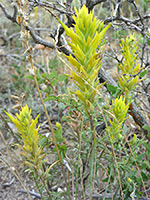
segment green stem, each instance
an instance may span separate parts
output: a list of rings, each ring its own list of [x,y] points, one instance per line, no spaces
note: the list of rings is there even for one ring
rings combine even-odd
[[[83,192],[83,196],[84,200],[86,200],[85,194],[85,190],[83,180],[83,175],[81,161],[82,157],[81,159],[81,146],[82,134],[82,130],[79,134],[78,140],[79,146],[79,160],[80,172],[81,184]]]
[[[50,200],[52,200],[52,199],[51,195],[47,186],[47,184],[45,184],[45,180],[43,180],[43,179],[40,175],[40,178],[48,194]]]
[[[93,166],[96,166],[95,159],[95,154],[96,140],[95,141],[96,137],[96,133],[94,129],[93,121],[93,117],[91,114],[89,117],[90,121],[90,125],[92,133],[91,146],[91,153],[90,151],[91,156],[90,171],[90,186],[91,184],[90,191],[90,199],[92,199],[92,195],[94,187],[95,175],[96,167]]]
[[[37,188],[41,196],[42,200],[44,200],[44,197],[43,199],[42,193],[36,180],[34,173],[32,171],[32,175]]]

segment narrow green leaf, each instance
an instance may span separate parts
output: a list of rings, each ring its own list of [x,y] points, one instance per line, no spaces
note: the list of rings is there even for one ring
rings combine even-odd
[[[108,177],[104,179],[103,178],[102,182],[108,182],[109,178]]]
[[[47,101],[49,101],[54,100],[54,101],[58,99],[58,97],[54,95],[50,95],[52,96],[48,96],[45,100],[44,98],[44,102]]]
[[[63,74],[62,74],[58,76],[58,81],[62,81],[66,80],[68,76],[67,76]]]
[[[148,175],[147,175],[143,172],[141,172],[142,177],[144,181],[148,181],[149,178]]]
[[[147,36],[147,42],[150,47],[150,40]],[[150,34],[147,33],[147,34],[150,38]]]
[[[144,125],[142,128],[149,131],[150,130],[150,126]]]
[[[115,94],[117,91],[118,87],[116,87],[110,84],[107,84],[107,87],[108,91],[112,93],[113,94]]]
[[[149,71],[145,70],[142,72],[141,72],[139,76],[140,76],[140,78],[144,77],[147,73]]]
[[[28,78],[29,79],[34,80],[33,76],[29,74],[25,76],[24,77],[24,78]]]
[[[144,145],[148,152],[150,152],[150,145],[146,143]]]
[[[58,81],[55,77],[51,82],[52,87],[53,86],[56,86],[58,83]]]
[[[18,80],[18,76],[13,74],[11,75],[13,79],[14,78],[16,80]]]
[[[44,136],[43,135],[38,144],[44,148],[46,144],[48,139]]]

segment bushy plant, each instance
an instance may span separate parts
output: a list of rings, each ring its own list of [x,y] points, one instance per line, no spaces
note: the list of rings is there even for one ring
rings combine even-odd
[[[51,191],[50,183],[56,184],[55,178],[55,174],[59,172],[56,164],[60,163],[61,168],[66,187],[60,195],[67,199],[73,197],[77,199],[92,199],[95,188],[95,185],[105,184],[102,188],[105,192],[103,197],[105,200],[107,191],[111,194],[113,199],[126,199],[140,194],[139,187],[142,186],[146,191],[145,184],[149,178],[147,171],[149,170],[147,161],[142,164],[142,160],[150,155],[146,153],[142,154],[138,151],[141,145],[145,145],[145,148],[149,151],[149,146],[144,139],[138,139],[136,133],[129,143],[126,133],[126,121],[128,117],[129,110],[132,103],[134,90],[141,81],[143,67],[141,68],[137,58],[136,51],[138,47],[134,34],[122,39],[121,46],[122,55],[123,59],[118,66],[119,71],[118,76],[118,87],[108,86],[109,91],[113,94],[114,100],[111,100],[103,97],[101,89],[106,83],[100,84],[98,81],[98,72],[102,64],[101,46],[103,46],[106,32],[112,24],[104,26],[104,23],[93,17],[95,11],[89,12],[85,5],[79,10],[75,9],[75,15],[73,15],[74,25],[71,29],[58,19],[70,40],[68,43],[73,53],[66,57],[69,63],[68,66],[70,71],[69,75],[64,74],[58,75],[54,68],[51,73],[45,73],[41,75],[39,70],[36,70],[33,66],[33,59],[31,55],[32,49],[28,45],[29,34],[25,31],[24,15],[17,18],[22,27],[23,35],[28,37],[23,39],[23,45],[27,48],[28,58],[31,65],[30,76],[27,78],[33,78],[36,84],[46,115],[51,132],[50,138],[43,137],[39,135],[36,126],[38,122],[38,116],[34,121],[31,117],[31,110],[29,110],[27,105],[17,114],[17,118],[11,116],[10,114],[6,113],[16,126],[22,140],[23,144],[17,145],[21,150],[25,160],[24,163],[28,166],[28,170],[33,172],[37,178],[41,178],[42,186],[40,189],[36,180],[35,183],[42,197],[43,188],[44,186],[49,196],[44,198],[54,199],[57,195]],[[54,130],[48,115],[39,87],[40,83],[48,83],[44,91],[48,97],[44,101],[54,100],[64,105],[65,111],[60,123],[56,122],[56,129]],[[76,87],[75,91],[70,89],[64,94],[55,92],[57,85],[62,81],[68,82],[67,76],[71,78]],[[96,130],[99,115],[102,122],[105,122],[106,128],[103,135],[97,135]],[[50,155],[57,152],[57,158],[52,165],[47,164],[45,159],[46,155]],[[99,171],[103,171],[104,175],[102,178],[99,174]],[[70,176],[72,176],[72,186],[70,183]],[[71,145],[68,141],[72,141]],[[78,193],[79,187],[81,189]],[[64,166],[67,172],[64,170]]]

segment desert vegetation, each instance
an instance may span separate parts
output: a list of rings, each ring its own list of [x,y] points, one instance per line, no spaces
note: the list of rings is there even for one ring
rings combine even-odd
[[[1,0],[0,5],[0,67],[1,71],[0,78],[0,100],[1,104],[0,111],[0,140],[1,146],[0,151],[1,185],[0,196],[4,199],[38,199],[49,200],[62,199],[69,200],[106,199],[123,200],[150,199],[150,73],[149,69],[150,63],[149,57],[150,37],[150,0],[63,0],[59,1],[25,0]]]

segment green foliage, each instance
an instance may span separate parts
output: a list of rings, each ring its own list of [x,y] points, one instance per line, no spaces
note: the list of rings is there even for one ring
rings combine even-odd
[[[116,98],[118,96],[120,96],[118,95],[122,93],[122,92],[120,87],[118,87],[120,86],[116,87],[110,84],[107,84],[107,88],[110,93],[111,91],[112,96]]]
[[[143,195],[138,190],[143,181],[147,181],[149,177],[147,173],[144,173],[145,168],[142,164],[144,159],[144,154],[137,155],[136,151],[138,150],[139,146],[144,144],[149,147],[143,140],[139,140],[135,134],[130,142],[127,141],[123,130],[130,103],[132,102],[132,97],[131,95],[139,82],[143,79],[140,79],[145,76],[148,70],[142,72],[142,68],[141,68],[137,58],[136,52],[138,47],[137,42],[135,42],[135,36],[134,34],[127,38],[122,40],[121,46],[122,52],[123,60],[121,64],[119,63],[118,67],[121,73],[118,77],[119,81],[118,88],[111,85],[106,86],[111,93],[115,98],[115,99],[109,109],[106,113],[110,116],[109,120],[109,124],[106,129],[110,135],[113,142],[118,142],[112,145],[112,148],[116,148],[120,151],[125,150],[123,149],[127,147],[122,147],[123,143],[121,142],[125,139],[129,147],[131,151],[131,155],[125,154],[119,161],[115,162],[116,169],[117,173],[121,180],[121,185],[125,200],[128,199],[132,195],[136,194],[138,196]],[[124,98],[119,94],[125,94]],[[146,131],[147,130],[148,126],[145,126]],[[138,171],[141,166],[141,172]],[[138,174],[141,173],[141,175]]]
[[[68,80],[68,75],[59,73],[54,66],[58,64],[58,59],[51,60],[49,64],[50,72],[41,74],[40,70],[38,69],[35,76],[29,75],[24,77],[34,80],[36,78],[40,87],[41,92],[46,94],[45,101],[55,101],[59,110],[63,108],[63,117],[56,124],[55,130],[51,129],[51,133],[54,132],[54,137],[47,138],[38,134],[39,128],[36,128],[39,115],[34,121],[31,117],[31,110],[29,110],[27,105],[14,117],[6,113],[15,125],[22,140],[22,145],[18,144],[29,170],[36,174],[35,179],[36,185],[42,196],[42,192],[45,188],[53,199],[61,199],[61,194],[49,191],[49,189],[58,184],[62,184],[62,172],[57,164],[62,160],[65,167],[65,171],[68,176],[68,189],[72,188],[73,197],[78,199],[78,192],[85,199],[92,199],[95,184],[95,180],[99,187],[105,189],[104,200],[105,195],[108,191],[114,194],[112,198],[117,199],[119,195],[123,192],[122,199],[129,199],[134,193],[139,197],[143,196],[139,189],[144,183],[149,181],[150,177],[149,173],[150,167],[149,158],[150,160],[150,146],[146,141],[139,139],[135,133],[129,142],[127,136],[129,130],[125,123],[128,116],[128,112],[129,106],[132,101],[132,94],[137,85],[147,73],[147,70],[143,71],[139,64],[136,52],[138,47],[134,34],[122,39],[121,48],[123,58],[122,62],[118,66],[120,74],[118,76],[119,82],[117,88],[107,83],[107,88],[114,99],[110,105],[103,96],[99,97],[98,95],[103,84],[98,84],[97,74],[102,64],[101,60],[102,54],[96,50],[101,50],[101,46],[105,43],[104,37],[110,25],[106,26],[94,17],[94,11],[89,14],[87,9],[84,5],[78,12],[75,8],[76,15],[72,16],[75,22],[74,28],[69,28],[59,20],[71,40],[69,44],[74,55],[66,56],[73,69],[70,72],[71,79]],[[98,119],[105,122],[106,128],[100,135],[96,134],[96,127],[99,123]],[[45,163],[45,155],[55,155],[55,160],[53,164]],[[66,90],[67,83],[73,81],[77,88],[75,92],[70,89]],[[62,195],[70,197],[70,192],[63,190]],[[143,154],[138,149],[143,145],[145,150]],[[99,175],[99,171],[104,171],[105,177]],[[42,183],[40,188],[38,182],[39,177]],[[144,126],[145,130],[149,130],[149,126]],[[70,181],[72,177],[72,187],[70,187]],[[54,139],[56,139],[56,145],[54,148]],[[48,196],[42,199],[52,199]],[[123,31],[121,34],[127,35],[127,33]],[[87,190],[90,195],[86,196]],[[35,15],[37,14],[37,10],[35,10]],[[59,151],[60,156],[57,157]],[[77,190],[80,186],[81,190]],[[14,78],[18,81],[17,77]]]
[[[110,159],[109,162],[105,156],[102,158],[107,160],[110,165],[107,166],[107,171],[108,177],[102,180],[103,182],[112,183],[111,184],[120,179],[120,187],[122,190],[125,198],[130,197],[131,193],[138,193],[138,188],[143,184],[142,180],[143,176],[146,181],[148,178],[144,172],[140,176],[135,164],[136,162],[140,166],[137,155],[136,153],[132,154],[132,152],[136,152],[138,150],[139,146],[143,144],[143,140],[138,140],[136,133],[130,143],[126,141],[126,145],[130,146],[131,150],[131,154],[129,156],[123,141],[126,137],[123,130],[124,130],[125,121],[127,117],[129,106],[132,100],[131,94],[137,85],[141,80],[140,78],[145,76],[146,71],[142,72],[142,67],[141,69],[137,58],[136,51],[138,47],[137,42],[135,42],[135,36],[134,34],[122,40],[121,46],[123,59],[122,63],[118,67],[121,73],[119,77],[119,84],[117,88],[109,84],[108,83],[107,88],[112,94],[115,99],[112,104],[106,112],[107,117],[106,118],[109,122],[106,129],[108,136],[106,135],[104,141],[110,143],[114,152],[112,154],[109,152]],[[67,35],[71,38],[71,42],[69,44],[75,56],[70,55],[67,58],[74,68],[71,72],[71,77],[79,89],[74,93],[82,103],[83,108],[88,115],[88,116],[95,115],[96,105],[94,104],[97,100],[96,96],[97,92],[96,91],[100,89],[101,85],[97,85],[97,73],[101,65],[101,61],[97,54],[96,49],[101,46],[106,30],[110,27],[103,28],[103,24],[94,18],[93,17],[93,13],[89,13],[84,6],[78,11],[76,10],[77,17],[74,16],[75,24],[74,28],[69,29],[67,26],[60,22],[64,28]],[[77,133],[80,140],[86,144],[81,146],[82,150],[87,151],[87,149],[91,149],[90,142],[90,138],[92,137],[91,130],[87,128],[86,132]],[[91,152],[90,169],[90,178],[93,179],[94,162],[98,163],[94,159],[95,145],[100,146],[94,142],[100,143],[100,141],[95,140],[93,135],[93,144]],[[125,150],[125,155],[121,157],[121,160],[116,157],[117,151],[121,152]],[[86,163],[87,156],[82,155],[82,161]],[[87,122],[86,118],[82,112],[82,116]],[[112,138],[110,142],[108,135]],[[125,94],[124,97],[120,94]],[[96,124],[93,119],[93,124]],[[105,147],[101,146],[102,150]],[[116,189],[116,195],[118,190]]]
[[[20,92],[30,92],[30,93],[32,92],[32,88],[30,87],[31,81],[26,82],[25,79],[25,75],[26,77],[27,71],[26,66],[24,66],[12,65],[14,73],[12,74],[11,75],[12,79],[13,77],[13,88],[19,91]]]
[[[144,6],[146,10],[148,10],[148,6],[150,2],[150,0],[144,0]]]
[[[144,77],[147,73],[149,71],[145,70],[139,74],[140,79],[141,78]]]
[[[45,97],[44,101],[56,100],[58,100],[61,98],[58,96],[58,92],[60,93],[65,90],[65,86],[67,82],[68,80],[68,76],[64,74],[58,74],[58,71],[53,68],[51,72],[52,73],[42,73],[41,75],[39,68],[37,71],[36,76],[38,83],[42,85],[42,90],[40,91],[46,94],[46,99]],[[33,76],[29,74],[24,77],[32,80],[34,80]],[[55,59],[54,64],[56,61]],[[66,83],[65,84],[61,84],[64,83]],[[63,85],[63,87],[61,86]]]
[[[150,126],[144,125],[143,127],[144,129],[149,131],[150,130]]]
[[[65,143],[65,140],[62,134],[63,133],[61,124],[57,122],[56,125],[56,130],[54,131],[55,135],[56,141],[57,142],[59,151],[62,158],[63,160],[65,156],[65,154],[66,150],[67,152],[67,147]],[[55,149],[54,150],[55,152]]]
[[[117,30],[113,32],[113,40],[115,41],[117,39],[121,40],[123,37],[127,37],[128,36],[128,32],[125,30]]]

